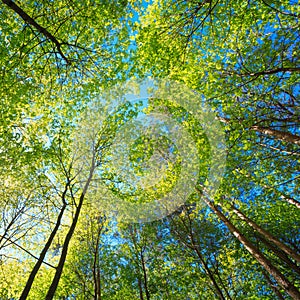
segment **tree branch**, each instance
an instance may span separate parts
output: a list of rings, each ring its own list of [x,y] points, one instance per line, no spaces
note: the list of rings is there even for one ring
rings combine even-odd
[[[278,130],[272,129],[269,127],[252,126],[250,129],[261,133],[267,135],[273,136],[275,139],[292,143],[298,145],[300,145],[300,136],[287,132],[280,131]]]
[[[15,12],[23,19],[26,23],[31,25],[36,29],[48,39],[55,44],[56,47],[58,52],[61,56],[66,62],[68,64],[70,64],[70,62],[66,56],[64,54],[61,49],[61,45],[64,43],[59,42],[56,37],[51,34],[48,30],[40,25],[22,9],[17,4],[10,0],[2,0],[2,2],[12,9]]]
[[[270,75],[280,73],[284,73],[288,72],[292,73],[295,72],[299,73],[300,71],[300,67],[279,67],[281,68],[276,68],[262,71],[256,72],[239,73],[225,70],[223,73],[225,75],[235,75],[239,77],[244,77],[248,76],[253,77],[257,77],[266,75]]]
[[[21,246],[17,243],[9,238],[5,237],[0,235],[3,238],[7,240],[17,247],[19,248],[37,260],[40,258],[37,257],[29,251],[25,249],[25,248]],[[56,269],[56,267],[47,262],[43,260],[42,263],[45,263],[43,264],[47,265],[52,268]],[[2,255],[4,254],[0,254],[0,256]]]

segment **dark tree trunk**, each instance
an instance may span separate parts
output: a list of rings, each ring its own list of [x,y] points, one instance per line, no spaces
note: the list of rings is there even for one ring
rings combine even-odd
[[[61,254],[59,262],[54,277],[50,286],[47,294],[45,300],[52,300],[54,296],[61,277],[65,261],[67,256],[68,248],[71,239],[74,233],[79,217],[85,196],[88,188],[92,179],[95,167],[95,157],[93,157],[92,165],[90,171],[89,176],[83,190],[79,199],[79,202],[77,207],[75,213],[71,226],[67,234],[63,245]]]
[[[26,284],[20,297],[20,300],[25,300],[27,297],[29,293],[33,283],[36,275],[40,268],[49,249],[53,241],[54,237],[55,237],[60,226],[63,215],[67,205],[65,198],[68,189],[70,184],[69,180],[67,184],[66,184],[64,192],[63,191],[62,197],[63,205],[57,218],[57,220],[55,226],[50,235],[41,253],[38,260],[35,265],[30,274]]]
[[[142,282],[139,276],[138,277],[138,284],[139,290],[140,300],[144,300],[143,294],[142,283]]]
[[[263,270],[263,274],[266,279],[266,280],[276,296],[277,296],[279,300],[285,300],[285,299],[276,285],[275,286],[271,279],[269,275],[264,271]]]
[[[148,287],[148,280],[147,276],[146,267],[145,265],[143,253],[141,253],[141,260],[143,273],[144,285],[145,289],[146,297],[147,300],[150,300],[150,293]]]

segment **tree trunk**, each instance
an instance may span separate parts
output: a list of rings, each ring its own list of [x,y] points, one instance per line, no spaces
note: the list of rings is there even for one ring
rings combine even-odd
[[[260,183],[262,187],[268,190],[271,189],[276,191],[277,192],[281,194],[280,197],[282,199],[286,202],[290,204],[295,205],[299,210],[300,208],[300,202],[296,200],[292,197],[288,195],[287,195],[281,191],[275,189],[274,187],[266,185],[267,184],[261,183]],[[253,180],[253,178],[249,173],[247,174],[242,174],[239,169],[235,169],[235,171],[239,172],[239,174],[240,174],[252,180]]]
[[[217,274],[217,278],[218,277],[221,284],[225,292],[228,299],[228,300],[232,300],[232,299],[229,293],[228,289],[225,285],[222,278],[221,277],[219,273],[218,267],[216,267],[215,272]]]
[[[287,132],[276,130],[269,127],[266,127],[254,125],[250,127],[250,129],[261,133],[266,135],[271,136],[277,140],[283,141],[291,143],[298,145],[300,145],[300,136]],[[217,119],[222,122],[228,124],[230,121],[230,119],[222,117],[218,117]],[[239,120],[237,121],[240,123],[243,121]]]
[[[238,230],[226,217],[215,205],[214,203],[210,201],[204,196],[202,198],[205,202],[224,223],[230,231],[244,246],[249,252],[265,269],[269,274],[273,276],[280,286],[294,299],[300,299],[300,291],[291,283],[288,280],[285,276],[281,274],[279,270],[273,266],[271,262]],[[199,194],[202,192],[198,190]]]
[[[102,228],[100,228],[97,233],[97,238],[95,247],[94,252],[93,272],[94,286],[94,296],[95,300],[101,300],[101,284],[99,260],[99,244],[100,236]]]
[[[285,201],[296,206],[299,210],[300,208],[300,202],[291,197],[286,195],[282,193],[281,198]]]
[[[192,223],[189,214],[187,214],[188,216],[189,222],[189,226],[188,231],[189,229],[189,235],[191,239],[192,245],[191,249],[195,251],[201,262],[204,268],[212,283],[216,293],[220,299],[225,300],[227,300],[226,299],[223,294],[223,293],[210,269],[204,259],[195,241],[193,232],[192,227]]]
[[[99,266],[97,266],[97,292],[98,300],[101,300],[102,299],[101,292],[101,275]]]
[[[215,279],[214,276],[203,258],[198,248],[196,247],[193,249],[196,251],[197,255],[199,258],[205,270],[205,271],[209,277],[215,289],[215,291],[219,298],[223,300],[226,300],[225,296],[224,296],[222,291]]]
[[[62,195],[62,197],[63,205],[57,218],[56,224],[49,237],[39,257],[39,258],[31,272],[29,277],[20,297],[20,300],[25,300],[27,297],[29,293],[35,278],[35,277],[41,266],[47,253],[60,226],[63,215],[66,208],[67,204],[65,200],[65,197],[70,184],[69,180],[65,187],[65,189]]]
[[[143,294],[142,283],[140,278],[138,274],[138,284],[139,290],[140,300],[144,300]]]
[[[70,228],[65,239],[63,246],[62,251],[55,275],[50,286],[47,294],[45,299],[48,300],[52,300],[53,298],[59,282],[63,269],[67,254],[69,243],[73,235],[78,220],[82,205],[84,197],[80,197],[79,205],[78,206],[76,210],[75,215]]]
[[[66,236],[63,246],[62,251],[55,275],[49,288],[45,300],[52,300],[54,296],[61,276],[66,258],[67,257],[68,247],[71,239],[74,233],[78,220],[83,203],[85,196],[86,193],[92,179],[94,170],[95,168],[95,156],[93,156],[92,165],[90,171],[89,176],[82,192],[80,196],[78,205],[76,209],[74,217],[70,228]]]
[[[250,129],[261,133],[267,135],[271,136],[278,140],[287,142],[292,143],[298,145],[300,145],[300,136],[287,132],[285,132],[273,129],[269,127],[252,126]]]
[[[259,235],[256,235],[258,239],[264,243],[269,249],[273,251],[273,253],[277,255],[280,259],[288,265],[292,270],[300,275],[300,269],[286,254],[286,253],[281,250],[280,250],[277,248],[270,242],[263,237]]]
[[[266,279],[266,280],[276,296],[277,296],[279,300],[285,300],[283,296],[277,286],[275,285],[274,284],[268,274],[264,271],[262,272],[264,276]]]
[[[141,259],[143,274],[144,284],[146,295],[146,299],[149,300],[150,300],[150,293],[148,287],[148,282],[146,268],[145,264],[144,259],[143,253],[141,253]]]
[[[231,205],[231,208],[234,213],[242,220],[246,222],[247,222],[247,224],[258,232],[267,239],[272,242],[277,246],[283,251],[294,259],[298,262],[300,262],[300,256],[296,252],[280,241],[270,233],[261,227],[245,215],[237,208],[233,205]]]

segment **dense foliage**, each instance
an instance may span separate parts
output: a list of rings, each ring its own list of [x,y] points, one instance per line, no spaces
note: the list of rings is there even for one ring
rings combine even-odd
[[[300,187],[299,183],[300,131],[300,56],[300,7],[297,1],[183,0],[126,1],[120,0],[16,1],[2,0],[0,7],[0,181],[0,299],[148,299],[300,299]],[[121,218],[106,211],[96,200],[109,197],[93,184],[100,181],[110,189],[114,197],[119,197],[126,207],[132,201],[146,202],[169,192],[182,171],[176,148],[167,137],[157,140],[141,135],[131,149],[130,162],[135,176],[126,178],[115,169],[106,165],[115,150],[110,146],[119,128],[136,117],[154,111],[166,113],[188,131],[194,139],[201,168],[194,192],[184,204],[164,218],[150,222],[127,223]],[[147,112],[141,103],[120,106],[113,116],[106,117],[114,99],[105,95],[106,90],[131,78],[141,79],[150,76],[180,82],[199,95],[215,114],[225,133],[227,162],[225,173],[217,193],[207,196],[205,180],[209,169],[209,146],[201,125],[189,111],[160,99],[151,99]],[[168,157],[166,179],[157,182],[152,190],[129,189],[127,184],[149,173],[142,163],[148,161],[157,149]],[[96,108],[92,117],[88,113],[96,102]]]

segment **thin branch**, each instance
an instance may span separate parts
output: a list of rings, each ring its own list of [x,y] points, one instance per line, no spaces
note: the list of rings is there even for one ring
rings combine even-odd
[[[289,13],[281,11],[278,9],[272,6],[265,1],[263,0],[262,1],[265,5],[278,13],[290,16],[297,18],[299,17],[299,15],[291,13]]]
[[[251,76],[252,77],[258,77],[264,75],[270,75],[279,73],[283,73],[290,72],[290,73],[295,72],[299,73],[300,71],[300,67],[279,67],[281,68],[276,68],[262,71],[256,72],[250,72],[250,71],[246,73],[238,73],[230,71],[224,71],[223,74],[226,75],[235,75],[239,77]]]
[[[28,254],[32,257],[36,259],[36,260],[40,259],[37,257],[33,254],[18,244],[14,241],[13,241],[9,238],[2,236],[1,237],[7,240],[12,244],[16,246]],[[56,267],[48,263],[43,260],[42,263],[43,263],[47,265],[52,268],[56,269]],[[0,255],[2,255],[1,253]]]

